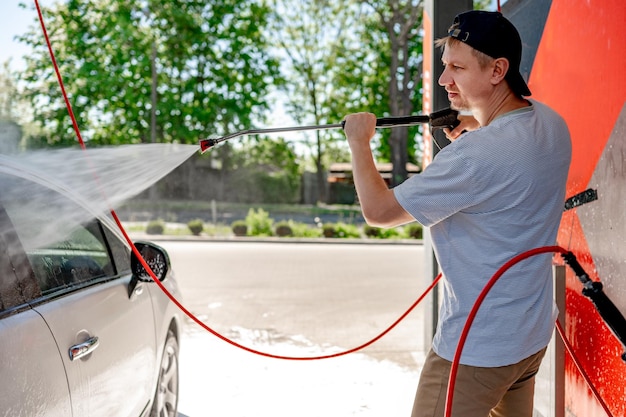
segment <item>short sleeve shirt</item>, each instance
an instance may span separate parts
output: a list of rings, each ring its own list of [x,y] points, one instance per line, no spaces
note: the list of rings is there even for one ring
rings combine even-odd
[[[453,359],[461,332],[478,295],[495,272],[514,256],[533,248],[555,244],[565,198],[565,188],[571,157],[571,144],[568,128],[560,116],[542,103],[532,101],[531,106],[500,116],[487,126],[465,134],[439,152],[433,162],[420,174],[412,177],[394,189],[394,194],[400,205],[420,223],[430,228],[433,246],[444,276],[442,303],[433,348],[438,355],[448,360]],[[462,364],[488,367],[514,364],[539,351],[549,343],[554,325],[555,313],[552,288],[552,255],[544,254],[523,261],[509,269],[493,287],[482,304],[470,330],[461,359]]]

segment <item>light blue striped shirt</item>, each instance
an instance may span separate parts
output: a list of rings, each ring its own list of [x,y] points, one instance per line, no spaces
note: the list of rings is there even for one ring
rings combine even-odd
[[[569,131],[563,119],[546,105],[531,100],[532,106],[500,116],[487,126],[465,134],[439,152],[433,162],[420,174],[412,177],[394,189],[395,198],[418,222],[430,228],[434,250],[445,277],[437,331],[433,341],[433,349],[440,356],[451,361],[455,353],[460,334],[475,300],[487,282],[500,267],[516,255],[536,247],[554,245],[564,205],[566,180],[571,159],[571,145]],[[544,348],[549,342],[554,326],[555,312],[552,287],[552,255],[544,254],[522,261],[505,273],[488,294],[475,319],[464,348],[461,363],[474,366],[490,367],[514,364]]]

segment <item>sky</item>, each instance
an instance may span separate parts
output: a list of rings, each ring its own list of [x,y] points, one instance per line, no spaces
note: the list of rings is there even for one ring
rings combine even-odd
[[[17,35],[20,35],[26,32],[30,26],[38,25],[37,13],[34,7],[34,1],[22,0],[2,0],[2,4],[0,7],[0,63],[4,63],[11,58],[11,68],[16,69],[22,67],[21,57],[26,54],[29,50],[24,44],[20,43],[13,38]],[[25,9],[18,6],[21,1],[28,5]],[[50,4],[50,0],[41,1],[39,5]]]

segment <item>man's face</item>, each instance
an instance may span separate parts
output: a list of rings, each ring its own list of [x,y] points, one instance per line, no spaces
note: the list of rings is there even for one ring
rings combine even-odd
[[[471,47],[463,43],[458,42],[445,46],[442,58],[444,70],[439,79],[439,84],[445,88],[447,92],[451,107],[457,110],[473,110],[483,102],[487,98],[493,87],[490,80],[493,71],[491,64],[482,69],[478,59],[474,54]]]

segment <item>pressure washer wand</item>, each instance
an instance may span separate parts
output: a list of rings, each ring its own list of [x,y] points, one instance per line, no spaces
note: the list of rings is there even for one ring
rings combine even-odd
[[[457,119],[458,111],[449,108],[426,115],[401,116],[378,118],[376,126],[380,128],[387,128],[405,126],[411,126],[429,123],[432,129],[454,128],[461,122]],[[345,120],[340,123],[323,125],[302,126],[244,130],[218,138],[208,139],[203,139],[199,141],[201,153],[205,152],[210,148],[219,143],[230,139],[246,135],[312,130],[320,130],[344,128]]]
[[[589,298],[596,308],[598,312],[615,336],[626,349],[626,320],[622,314],[603,291],[603,287],[602,282],[592,281],[577,260],[573,253],[569,252],[561,255],[566,264],[570,266],[583,286],[582,294]],[[622,360],[626,361],[626,352],[622,354]]]

